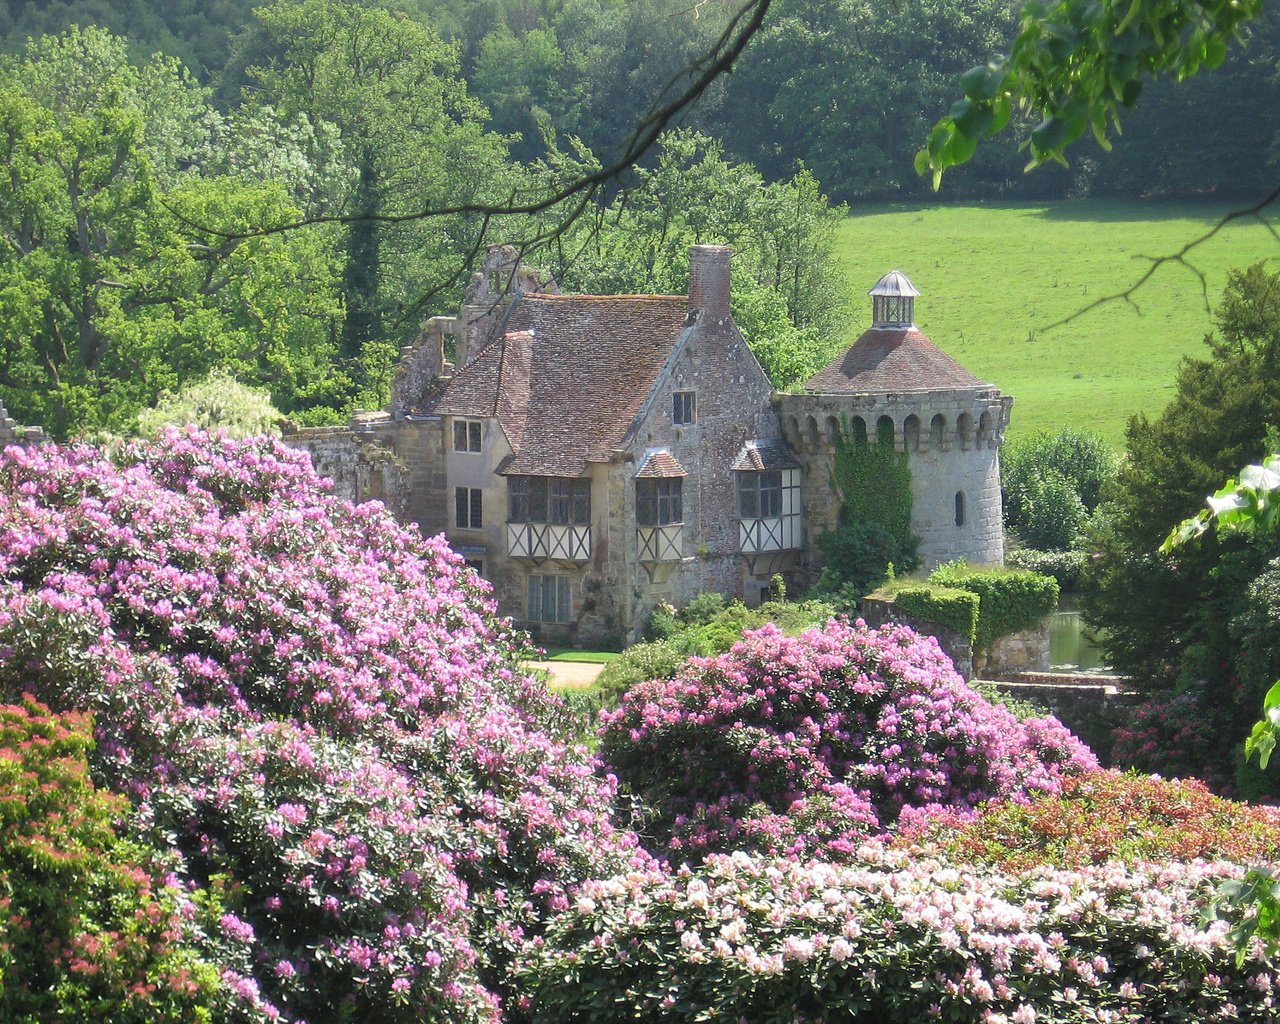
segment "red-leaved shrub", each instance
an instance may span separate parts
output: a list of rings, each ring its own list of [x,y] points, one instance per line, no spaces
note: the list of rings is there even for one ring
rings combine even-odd
[[[985,864],[1008,870],[1023,870],[1045,865],[1072,869],[1116,859],[1129,863],[1224,859],[1240,863],[1275,860],[1280,854],[1280,809],[1244,804],[1217,797],[1200,780],[1172,780],[1115,771],[1098,771],[1064,779],[1061,793],[1036,795],[1027,801],[998,800],[990,802],[975,815],[963,821],[944,814],[896,837],[895,844],[921,848],[965,864]]]
[[[1177,694],[1155,694],[1132,709],[1126,722],[1115,729],[1112,761],[1116,765],[1169,778],[1201,778],[1217,792],[1231,792],[1234,779],[1235,758],[1223,755],[1221,715],[1196,692]]]
[[[54,715],[28,696],[18,705],[0,705],[0,1021],[108,1020],[122,1024],[151,1024],[157,1020],[206,1020],[217,988],[217,972],[183,942],[178,894],[161,886],[146,865],[147,851],[118,837],[113,822],[123,811],[125,801],[95,787],[89,779],[87,756],[93,745],[87,714]]]

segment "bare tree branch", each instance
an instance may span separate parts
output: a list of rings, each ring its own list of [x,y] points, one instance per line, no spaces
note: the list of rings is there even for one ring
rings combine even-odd
[[[235,241],[278,234],[313,225],[332,223],[345,225],[358,222],[397,224],[437,217],[459,215],[480,215],[487,220],[499,216],[515,216],[541,213],[574,196],[590,195],[609,182],[618,179],[645,155],[675,118],[698,100],[718,77],[730,71],[741,52],[759,29],[772,0],[748,0],[731,19],[712,47],[670,81],[661,92],[650,111],[636,127],[618,156],[607,164],[539,199],[505,204],[468,203],[423,209],[401,214],[326,215],[302,218],[288,223],[262,227],[240,232],[221,231],[193,222],[170,207],[170,212],[191,230]],[[682,89],[677,89],[678,83],[690,77],[694,79]]]
[[[1065,317],[1048,325],[1043,330],[1050,330],[1070,323],[1098,308],[1116,302],[1123,302],[1140,312],[1140,308],[1134,298],[1135,293],[1149,281],[1157,270],[1168,264],[1178,264],[1195,274],[1200,282],[1206,312],[1211,312],[1211,303],[1205,273],[1187,258],[1192,251],[1214,237],[1230,224],[1238,220],[1253,219],[1264,226],[1280,243],[1280,233],[1273,222],[1264,216],[1263,212],[1280,198],[1280,185],[1277,185],[1257,202],[1250,206],[1231,211],[1224,215],[1205,232],[1187,242],[1176,252],[1160,256],[1139,255],[1134,258],[1149,261],[1149,267],[1137,280],[1121,291],[1102,296]]]

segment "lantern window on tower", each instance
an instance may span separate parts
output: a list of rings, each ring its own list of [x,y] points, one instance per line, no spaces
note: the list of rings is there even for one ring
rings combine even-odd
[[[914,326],[914,301],[920,294],[906,275],[896,270],[884,275],[869,292],[873,300],[873,328],[908,328]]]

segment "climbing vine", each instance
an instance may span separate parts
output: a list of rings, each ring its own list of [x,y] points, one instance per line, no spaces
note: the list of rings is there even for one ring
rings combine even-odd
[[[865,430],[850,431],[848,421],[834,439],[833,487],[842,500],[839,526],[818,539],[826,563],[816,589],[845,610],[853,610],[868,591],[883,582],[894,571],[909,572],[918,566],[917,539],[911,534],[911,481],[906,454],[894,451],[892,425],[886,418],[874,443],[868,441]]]
[[[845,429],[835,437],[833,484],[842,501],[841,523],[872,523],[884,528],[904,550],[914,551],[916,543],[910,527],[912,507],[911,480],[906,453],[894,450],[891,425],[886,420],[874,443],[850,431],[846,420]]]

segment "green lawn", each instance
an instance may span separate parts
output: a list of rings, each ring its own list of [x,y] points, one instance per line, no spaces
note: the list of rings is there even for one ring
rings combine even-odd
[[[547,649],[546,661],[578,663],[599,663],[606,664],[617,659],[621,656],[618,652],[581,650],[570,648],[557,648],[553,647]]]
[[[1200,279],[1185,266],[1166,264],[1133,296],[1137,308],[1120,301],[1089,311],[1068,324],[1049,329],[1049,325],[1135,282],[1150,264],[1140,257],[1172,254],[1210,227],[1229,205],[1085,200],[1028,206],[997,205],[932,207],[878,206],[855,209],[843,226],[839,252],[856,298],[847,340],[853,341],[869,324],[870,301],[862,296],[889,268],[905,271],[923,295],[917,302],[917,321],[932,340],[976,374],[1016,397],[1009,436],[1016,437],[1037,429],[1070,426],[1093,429],[1119,448],[1128,417],[1136,412],[1157,413],[1172,395],[1175,369],[1181,356],[1205,352],[1202,339],[1212,325]],[[1187,257],[1206,276],[1209,306],[1217,305],[1228,269],[1266,260],[1273,270],[1280,266],[1280,242],[1257,222],[1230,225]]]

